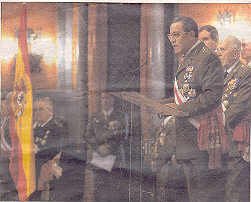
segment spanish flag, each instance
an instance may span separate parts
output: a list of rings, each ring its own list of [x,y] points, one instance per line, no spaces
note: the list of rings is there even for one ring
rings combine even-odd
[[[30,71],[28,54],[27,37],[27,16],[26,5],[22,3],[22,9],[20,19],[20,25],[18,39],[18,53],[16,57],[15,74],[15,78],[13,87],[13,91],[11,99],[10,133],[12,145],[12,148],[10,158],[10,166],[9,164],[10,173],[16,186],[18,192],[19,200],[24,202],[29,196],[29,195],[35,191],[35,161],[33,148],[32,117],[32,86],[30,76]]]

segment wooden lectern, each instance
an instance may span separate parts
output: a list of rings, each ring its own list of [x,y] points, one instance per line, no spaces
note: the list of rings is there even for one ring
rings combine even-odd
[[[177,109],[174,105],[170,104],[162,104],[157,100],[147,97],[137,92],[127,92],[124,91],[120,92],[112,92],[108,93],[110,94],[121,99],[129,102],[138,106],[140,106],[144,107],[148,110],[159,114],[169,116],[171,115],[176,116],[177,114],[186,116],[187,114],[184,112]]]

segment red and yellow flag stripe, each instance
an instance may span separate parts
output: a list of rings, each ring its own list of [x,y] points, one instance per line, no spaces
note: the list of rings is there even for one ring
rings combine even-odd
[[[10,160],[10,172],[17,189],[20,201],[25,201],[29,196],[35,189],[36,182],[35,181],[35,161],[33,148],[32,117],[32,104],[33,100],[32,93],[32,86],[30,76],[30,71],[28,54],[27,37],[27,13],[25,3],[22,7],[22,11],[20,19],[20,24],[18,44],[18,53],[16,59],[15,74],[14,87],[11,102],[11,110],[12,108],[10,123],[10,129],[12,146],[12,150]]]

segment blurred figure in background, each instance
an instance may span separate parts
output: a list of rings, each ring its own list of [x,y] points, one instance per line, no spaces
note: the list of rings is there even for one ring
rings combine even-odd
[[[200,27],[199,32],[199,40],[203,41],[207,47],[211,49],[214,53],[216,51],[219,39],[218,33],[217,29],[213,26],[209,25],[205,25],[205,26]]]
[[[242,42],[241,56],[240,59],[242,63],[246,65],[250,68],[251,68],[251,40],[249,39]]]
[[[124,121],[123,115],[114,109],[114,97],[104,92],[101,95],[101,108],[100,112],[96,114],[90,119],[87,127],[87,131],[85,135],[85,140],[87,144],[87,165],[85,171],[85,186],[84,201],[88,202],[97,201],[118,201],[121,199],[115,199],[112,197],[120,197],[112,194],[115,190],[119,191],[119,186],[114,187],[117,183],[113,176],[113,169],[120,167],[123,163],[123,158],[121,154],[120,145],[124,143],[125,138]],[[100,183],[101,180],[104,183]],[[98,192],[97,194],[95,190]]]
[[[43,98],[35,98],[33,104],[33,123],[34,146],[36,169],[36,179],[37,183],[36,190],[29,198],[29,200],[56,200],[53,197],[53,190],[50,185],[54,178],[59,178],[62,174],[62,169],[59,165],[61,154],[61,140],[65,137],[68,132],[67,127],[64,121],[60,118],[54,116],[53,109],[53,104],[51,100],[47,97]],[[17,192],[15,186],[9,173],[9,154],[11,150],[11,144],[8,130],[9,128],[8,120],[9,112],[9,100],[11,96],[10,92],[2,102],[1,111],[1,160],[4,156],[4,162],[6,163],[1,163],[0,170],[0,182],[1,200],[14,200],[18,200],[17,196]]]
[[[33,130],[34,140],[34,144],[36,163],[37,187],[37,191],[31,195],[30,200],[56,200],[53,195],[54,190],[51,184],[53,182],[54,178],[58,179],[62,174],[63,170],[60,165],[60,161],[62,153],[62,142],[68,133],[67,126],[63,119],[55,116],[53,110],[53,104],[49,97],[45,97],[41,98],[34,98],[33,114],[34,118]]]

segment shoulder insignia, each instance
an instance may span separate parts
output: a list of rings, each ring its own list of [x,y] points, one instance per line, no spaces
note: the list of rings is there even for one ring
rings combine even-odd
[[[249,74],[250,70],[248,67],[242,64],[238,70],[239,72],[239,76],[240,78],[244,78]]]

